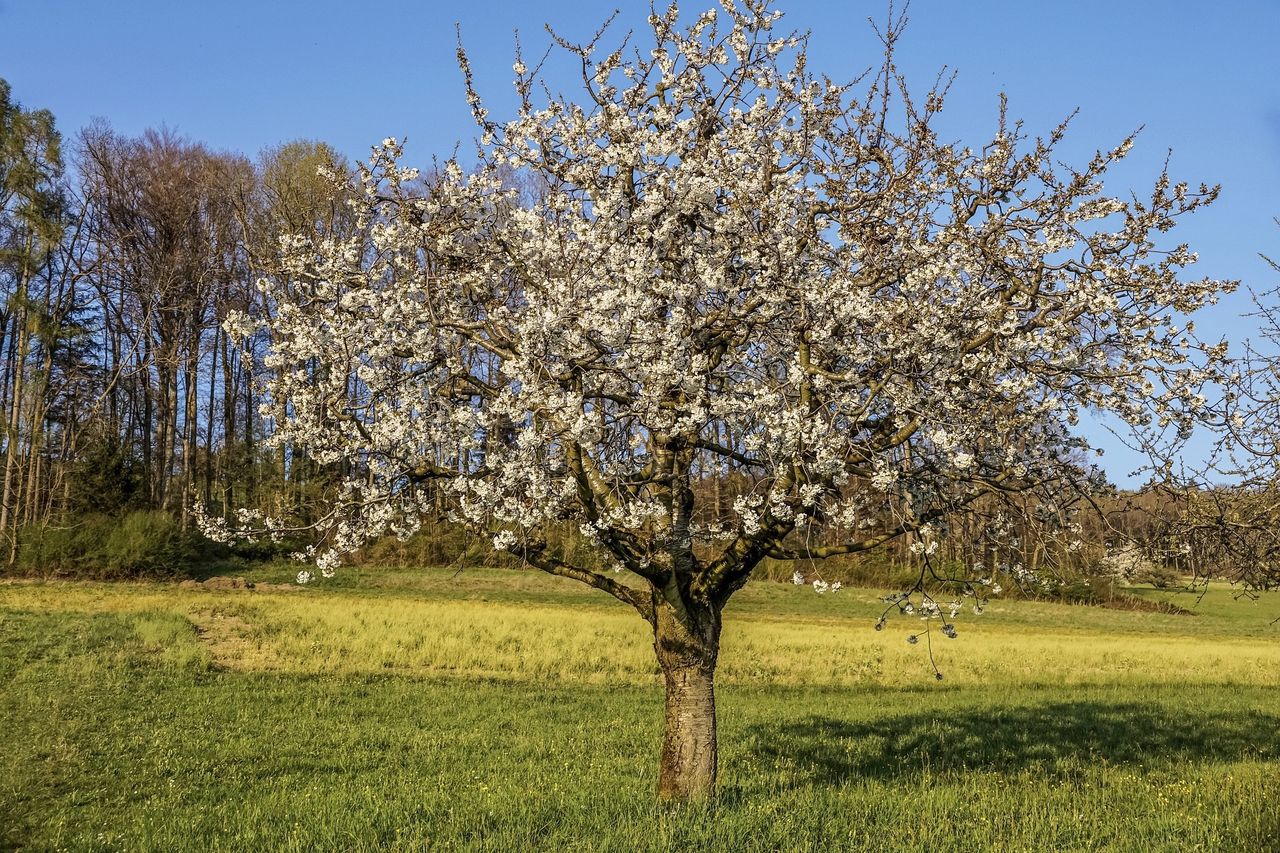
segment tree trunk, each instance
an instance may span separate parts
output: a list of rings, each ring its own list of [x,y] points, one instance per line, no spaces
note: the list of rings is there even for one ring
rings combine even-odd
[[[241,474],[240,467],[235,461],[238,455],[238,446],[235,442],[238,391],[234,378],[233,366],[228,337],[220,327],[216,333],[221,354],[223,387],[222,394],[223,418],[223,443],[221,457],[221,481],[223,485],[222,504],[222,516],[229,520],[233,517],[234,495],[234,481]]]
[[[659,769],[658,794],[661,799],[685,801],[709,799],[714,796],[717,771],[716,716],[714,694],[714,675],[718,653],[721,618],[717,609],[674,608],[660,603],[655,618],[655,651],[665,679],[665,728]]]
[[[21,416],[24,393],[23,385],[30,345],[29,307],[24,298],[20,311],[15,311],[18,344],[12,366],[12,389],[8,422],[3,486],[0,490],[0,534],[9,537],[8,563],[12,565],[16,560],[18,544],[18,483],[14,480],[22,461],[19,455],[21,446]]]

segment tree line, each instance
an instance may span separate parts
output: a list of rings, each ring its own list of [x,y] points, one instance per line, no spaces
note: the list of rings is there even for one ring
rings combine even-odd
[[[50,111],[24,107],[0,80],[0,408],[3,420],[3,477],[0,481],[0,533],[8,564],[16,561],[26,534],[97,516],[117,516],[132,511],[161,511],[187,530],[194,500],[224,515],[236,507],[261,507],[277,512],[305,506],[315,470],[287,447],[269,451],[262,446],[272,422],[262,410],[253,364],[222,328],[229,311],[267,311],[255,282],[279,263],[281,237],[311,231],[332,235],[351,225],[339,188],[349,165],[331,146],[318,141],[293,141],[266,149],[256,158],[220,151],[163,128],[128,137],[101,121],[64,140]]]

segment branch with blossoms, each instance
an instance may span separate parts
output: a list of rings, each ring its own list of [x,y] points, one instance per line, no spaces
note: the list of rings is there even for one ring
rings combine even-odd
[[[1229,362],[1206,421],[1215,444],[1201,465],[1173,464],[1174,455],[1162,447],[1151,454],[1165,461],[1155,466],[1158,477],[1114,511],[1116,539],[1140,555],[1144,563],[1167,567],[1192,588],[1205,589],[1210,580],[1228,580],[1240,595],[1251,597],[1280,586],[1280,463],[1280,385],[1276,351],[1280,338],[1280,311],[1277,307],[1277,289],[1251,294],[1255,309],[1250,319],[1259,325],[1259,340],[1245,340],[1238,355]],[[1158,438],[1140,435],[1139,448],[1150,452]],[[1263,255],[1277,273],[1280,266]]]

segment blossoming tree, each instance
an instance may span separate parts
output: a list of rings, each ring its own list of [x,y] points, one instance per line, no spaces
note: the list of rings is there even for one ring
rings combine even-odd
[[[948,512],[1032,490],[1049,497],[1090,477],[1069,429],[1081,407],[1109,412],[1128,422],[1182,427],[1195,420],[1219,350],[1199,345],[1179,325],[1181,315],[1211,301],[1227,285],[1179,277],[1194,256],[1183,246],[1158,250],[1156,236],[1216,193],[1161,178],[1144,201],[1103,195],[1101,175],[1130,148],[1130,139],[1073,170],[1055,162],[1066,124],[1035,140],[1001,115],[993,137],[974,149],[940,139],[932,125],[946,95],[945,81],[913,99],[892,60],[901,19],[882,33],[886,59],[878,71],[846,86],[809,73],[803,37],[775,30],[779,17],[763,0],[728,1],[684,24],[674,7],[650,17],[652,43],[611,50],[553,37],[583,71],[577,98],[552,96],[517,55],[518,112],[505,124],[492,119],[474,89],[465,52],[458,54],[481,137],[473,170],[449,160],[427,180],[400,165],[401,145],[387,139],[362,169],[358,236],[339,240],[299,236],[289,243],[285,275],[262,282],[275,308],[267,318],[236,320],[243,333],[266,329],[270,396],[281,418],[276,435],[346,473],[315,562],[328,575],[344,553],[389,531],[407,536],[443,499],[450,514],[539,569],[593,586],[633,608],[651,625],[667,698],[658,793],[677,799],[712,793],[717,763],[713,683],[725,604],[763,559],[824,559],[913,535],[926,552]],[[696,480],[727,462],[751,477],[727,521],[702,522]],[[566,524],[579,528],[596,548],[591,562],[569,560],[545,535]]]

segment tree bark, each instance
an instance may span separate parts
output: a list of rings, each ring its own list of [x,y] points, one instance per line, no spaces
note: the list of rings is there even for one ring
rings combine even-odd
[[[12,386],[5,452],[5,465],[2,490],[0,490],[0,534],[9,537],[8,564],[12,565],[16,560],[18,545],[18,503],[16,475],[22,462],[19,456],[21,445],[21,417],[24,394],[23,386],[30,346],[30,330],[29,307],[23,291],[17,291],[22,305],[15,313],[17,328],[17,343],[16,354],[12,363]]]
[[[664,603],[655,608],[655,651],[665,679],[665,725],[659,771],[658,794],[661,799],[680,801],[706,800],[714,797],[717,772],[716,716],[714,693],[714,675],[718,653],[721,620],[718,609],[695,610],[687,607],[672,607]]]

